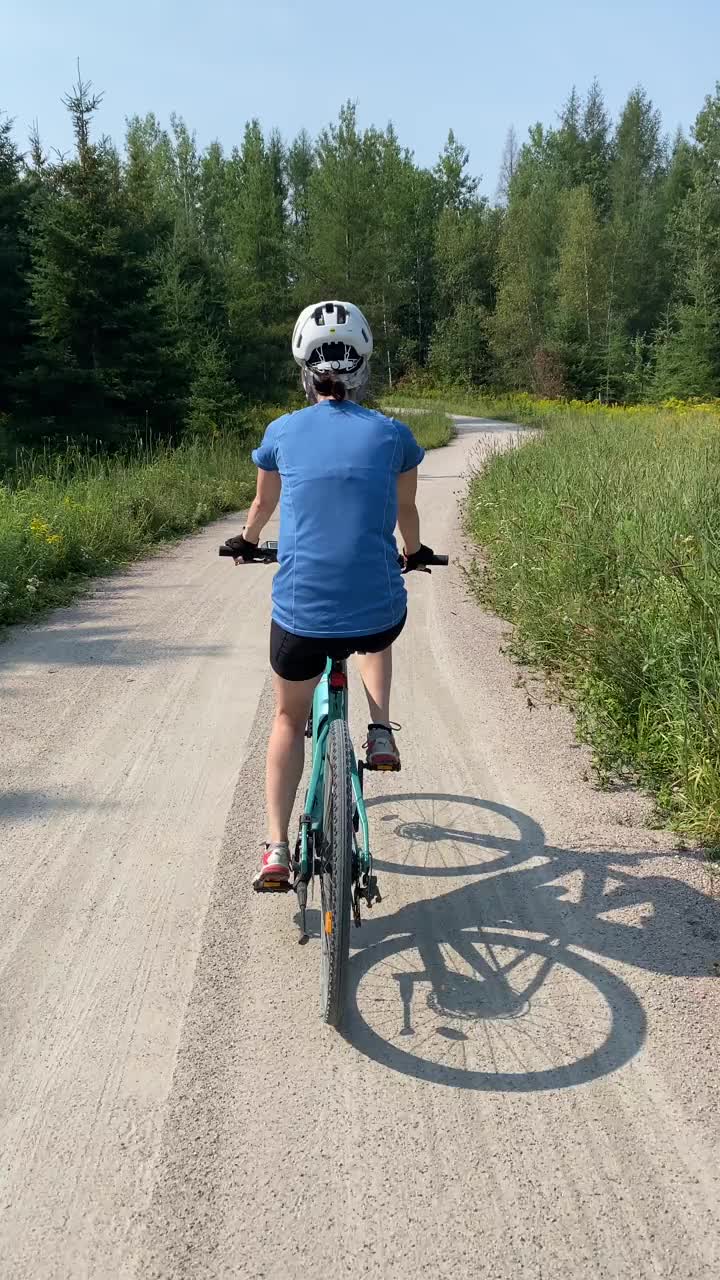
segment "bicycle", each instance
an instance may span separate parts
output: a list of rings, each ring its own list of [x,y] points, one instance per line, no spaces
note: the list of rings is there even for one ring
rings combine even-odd
[[[330,658],[315,691],[305,736],[312,739],[312,765],[292,863],[293,881],[265,879],[256,889],[260,892],[282,893],[294,890],[299,906],[301,941],[307,940],[306,918],[308,887],[317,875],[320,884],[321,990],[321,1018],[336,1028],[342,1019],[346,998],[351,916],[356,928],[361,926],[361,902],[369,909],[382,900],[373,866],[368,818],[363,795],[363,774],[371,768],[366,761],[356,759],[348,729],[348,685],[346,660]],[[277,542],[267,542],[260,545],[254,561],[267,564],[277,562]],[[447,566],[448,556],[433,556],[430,565]],[[232,546],[227,543],[219,548],[220,556],[234,556]]]

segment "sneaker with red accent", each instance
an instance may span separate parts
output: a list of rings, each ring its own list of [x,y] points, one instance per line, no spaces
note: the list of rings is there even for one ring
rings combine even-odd
[[[401,766],[399,752],[392,731],[389,726],[378,724],[370,724],[368,728],[368,736],[365,744],[367,765],[371,769],[382,771],[399,771]]]
[[[289,844],[280,842],[267,842],[264,847],[259,871],[254,878],[253,883],[255,889],[269,883],[276,883],[286,884],[290,879],[290,861]]]

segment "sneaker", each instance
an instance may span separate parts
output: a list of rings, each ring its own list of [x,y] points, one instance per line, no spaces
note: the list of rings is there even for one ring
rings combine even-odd
[[[377,724],[370,724],[368,728],[368,737],[365,744],[367,764],[369,768],[381,771],[399,771],[401,766],[399,753],[392,730],[388,726]]]
[[[260,868],[252,883],[256,889],[267,882],[286,883],[290,880],[290,858],[289,847],[287,843],[265,843]]]

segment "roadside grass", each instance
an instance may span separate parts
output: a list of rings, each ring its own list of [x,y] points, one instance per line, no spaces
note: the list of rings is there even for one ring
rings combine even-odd
[[[556,404],[553,413],[541,408],[545,430],[517,449],[493,456],[471,482],[465,513],[469,530],[486,551],[488,566],[474,575],[479,594],[494,610],[514,623],[516,656],[554,674],[578,710],[580,732],[592,744],[601,777],[624,771],[654,792],[665,820],[717,851],[720,847],[720,412],[696,405],[604,410]],[[514,411],[513,419],[537,425],[539,417]]]
[[[698,399],[687,400],[669,399],[660,404],[637,404],[625,406],[568,399],[563,400],[537,397],[525,392],[496,392],[443,387],[433,389],[426,386],[418,388],[410,384],[397,389],[398,401],[412,411],[437,409],[439,402],[444,411],[451,414],[480,417],[522,425],[552,427],[561,415],[568,413],[595,420],[599,416],[605,419],[627,422],[629,418],[660,414],[676,417],[692,417],[715,420],[720,419],[720,399],[706,401]]]
[[[408,405],[412,412],[408,417],[408,423],[421,446],[427,451],[447,445],[452,440],[454,433],[454,426],[448,409],[435,407],[428,409],[422,406],[416,407]],[[403,408],[383,406],[381,411],[402,420],[403,416]]]
[[[0,625],[20,621],[55,605],[69,601],[80,592],[88,579],[147,553],[152,545],[187,534],[224,513],[246,506],[254,493],[255,473],[246,436],[218,436],[212,440],[191,440],[174,449],[159,444],[127,456],[98,456],[73,446],[62,454],[21,456],[10,480],[0,487]]]

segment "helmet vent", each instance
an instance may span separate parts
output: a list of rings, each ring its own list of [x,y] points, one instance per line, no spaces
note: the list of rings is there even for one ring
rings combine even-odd
[[[352,345],[339,341],[321,343],[310,355],[307,362],[309,367],[317,369],[319,365],[327,371],[342,372],[347,373],[356,371],[362,363],[363,359]]]

